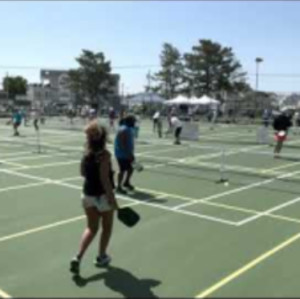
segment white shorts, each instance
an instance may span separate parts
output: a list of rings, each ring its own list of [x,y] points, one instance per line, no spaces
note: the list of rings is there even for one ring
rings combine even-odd
[[[85,208],[96,207],[99,212],[106,212],[112,210],[112,208],[107,199],[106,195],[103,195],[99,197],[95,196],[90,196],[82,194],[82,204],[83,208]]]

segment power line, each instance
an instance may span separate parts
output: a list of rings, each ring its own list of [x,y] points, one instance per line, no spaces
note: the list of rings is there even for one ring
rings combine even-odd
[[[66,69],[66,67],[59,67],[53,68],[55,67],[39,66],[32,66],[12,65],[0,65],[0,69],[8,70],[8,69],[29,70],[39,70],[43,69],[50,70],[59,70]],[[162,65],[150,64],[148,65],[126,65],[120,66],[122,65],[116,66],[112,66],[112,69],[143,69],[156,68],[160,68],[161,66]],[[300,78],[300,73],[261,73],[260,76],[263,77],[269,77],[288,78]],[[251,73],[247,73],[246,76],[254,76],[257,74]]]
[[[259,76],[268,77],[279,77],[294,78],[298,78],[300,77],[300,73],[262,73],[260,74],[259,75]],[[250,76],[255,76],[255,74],[250,74],[252,73],[248,74]]]
[[[56,68],[44,66],[27,66],[9,65],[0,65],[0,69],[28,69],[37,70],[44,69],[51,70],[66,69],[66,67],[58,67]],[[112,69],[142,69],[153,68],[157,68],[162,67],[159,65],[125,65],[121,66],[112,66]]]

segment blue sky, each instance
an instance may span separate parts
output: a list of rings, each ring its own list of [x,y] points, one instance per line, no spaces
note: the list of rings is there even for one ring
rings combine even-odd
[[[147,1],[73,1],[37,1],[25,2],[0,1],[1,16],[0,21],[0,81],[7,72],[11,75],[23,75],[31,82],[39,82],[39,69],[8,68],[8,66],[25,66],[58,68],[59,69],[76,67],[75,57],[85,48],[95,51],[103,51],[113,67],[139,65],[159,65],[159,56],[164,42],[173,43],[182,53],[189,51],[193,45],[197,44],[199,39],[207,38],[232,48],[245,71],[249,73],[249,82],[254,88],[255,56],[263,57],[264,61],[260,67],[261,76],[259,82],[260,90],[289,92],[300,91],[300,38],[299,34],[300,22],[299,14],[300,2],[294,1]],[[146,74],[150,69],[152,73],[158,70],[157,66],[143,68],[121,69],[115,68],[113,72],[120,73],[122,82],[125,87],[125,93],[141,91],[146,83]],[[298,77],[281,76],[281,74],[298,74]]]

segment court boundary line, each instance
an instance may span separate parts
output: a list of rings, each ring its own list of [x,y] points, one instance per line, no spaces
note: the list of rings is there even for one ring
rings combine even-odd
[[[224,218],[215,217],[198,213],[194,213],[189,211],[182,210],[176,211],[169,207],[164,206],[157,204],[146,202],[118,194],[119,195],[116,195],[117,198],[124,199],[130,201],[139,203],[143,205],[154,207],[163,210],[165,210],[179,214],[183,214],[200,218],[217,222],[221,222],[221,223],[230,225],[235,226],[237,225],[237,222],[232,221],[224,219]],[[47,178],[43,178],[38,176],[31,175],[9,170],[4,171],[4,172],[18,176],[40,181],[42,182],[51,183],[57,185],[63,186],[78,190],[81,190],[82,188],[83,187],[63,182],[59,180],[55,180]]]
[[[13,297],[2,289],[0,289],[0,298],[11,298]]]
[[[298,199],[288,201],[288,202],[271,208],[265,211],[257,212],[257,214],[253,216],[249,217],[238,222],[233,222],[238,224],[238,226],[243,225],[249,222],[259,218],[279,209],[298,201]],[[35,166],[28,166],[20,164],[15,165],[21,165],[20,170],[29,168],[32,169],[45,167],[50,166],[55,166],[72,164],[79,161],[75,160],[72,161],[54,163],[37,165]],[[171,208],[173,210],[178,210],[186,212],[190,211],[182,210],[181,208],[195,204],[210,200],[215,198],[216,194],[207,198],[191,201],[188,203],[181,204]],[[257,186],[257,182],[254,184],[235,189],[228,191],[229,193],[225,192],[224,196],[230,194],[245,190],[249,189],[253,187]],[[246,151],[247,152],[252,150],[257,147],[266,146],[264,145],[256,145],[249,148],[243,148],[236,151],[230,151],[234,154],[240,152]],[[281,177],[279,176],[274,179],[270,179],[260,182],[259,181],[258,186],[261,185],[272,182],[272,181]],[[52,180],[46,182],[49,183],[53,183]],[[289,163],[294,165],[298,163]],[[163,206],[158,205],[160,209]],[[221,197],[221,193],[217,198]],[[176,160],[183,160],[181,159],[173,159]],[[300,142],[297,139],[296,142]],[[174,148],[175,151],[178,148]],[[171,151],[173,149],[167,149]],[[292,176],[289,173],[288,176]],[[284,174],[283,177],[287,177]],[[198,215],[204,215],[196,213]],[[26,187],[31,185],[28,184]],[[139,153],[142,155],[144,153]],[[15,164],[14,162],[10,164]],[[297,171],[293,173],[298,173]],[[37,184],[32,184],[33,186]],[[13,189],[15,187],[10,187]],[[207,215],[204,216],[207,218]],[[154,151],[154,153],[156,152],[158,151]],[[192,157],[192,159],[196,157]],[[55,182],[58,183],[58,181]],[[218,219],[220,218],[215,218]]]
[[[15,233],[0,237],[0,243],[28,235],[38,232],[44,231],[67,224],[75,222],[82,220],[83,220],[87,217],[83,214],[81,215],[62,220],[47,224],[36,227],[22,231]],[[140,204],[138,203],[129,203],[131,204],[126,204],[121,207],[129,207],[134,206]]]
[[[300,173],[300,170],[289,173],[280,175],[273,178],[267,179],[260,182],[251,183],[251,184],[241,187],[237,188],[227,191],[217,194],[212,195],[204,198],[201,199],[207,201],[208,201],[219,198],[229,195],[241,192],[245,190],[247,190],[260,186],[268,184],[278,179],[282,179],[284,178],[291,177]],[[174,209],[177,209],[195,204],[196,202],[194,203],[188,203],[176,206]]]
[[[161,195],[167,197],[171,197],[185,201],[192,202],[196,204],[202,204],[207,206],[211,206],[228,210],[246,213],[250,214],[254,214],[251,218],[257,215],[263,214],[261,217],[266,216],[277,219],[282,220],[287,222],[300,223],[300,219],[277,214],[267,213],[265,216],[264,211],[260,211],[226,204],[216,202],[204,201],[195,198],[183,196],[162,191],[155,190],[146,188],[137,188],[136,191],[146,192],[160,196]],[[25,188],[38,187],[45,185],[49,185],[54,184],[50,181],[45,182],[31,183],[21,185],[11,186],[4,188],[0,189],[0,193],[8,191],[12,191]],[[82,180],[83,177],[77,176],[75,177],[71,177],[59,180],[57,181],[63,183],[70,181],[78,180]],[[250,218],[250,216],[236,223],[240,226],[240,222]],[[135,198],[130,198],[133,199]]]
[[[4,192],[16,190],[28,188],[41,186],[43,185],[50,184],[50,182],[46,182],[46,181],[44,182],[34,183],[22,184],[13,186],[9,186],[4,188],[0,188],[0,193],[3,193]]]
[[[149,189],[141,188],[137,188],[137,190],[139,190],[155,194],[164,194],[170,197],[179,198],[179,199],[188,201],[193,202],[196,204],[201,204],[210,206],[214,206],[220,208],[228,209],[229,210],[238,211],[250,214],[256,214],[256,215],[261,213],[261,211],[230,205],[216,202],[204,201],[200,201],[196,199],[173,194],[164,192],[162,191],[158,191]],[[295,223],[300,223],[300,219],[290,217],[282,215],[269,213],[261,216],[268,216],[268,217]]]
[[[183,207],[191,206],[191,205],[203,202],[205,199],[205,201],[235,193],[255,187],[261,185],[272,182],[275,179],[269,179],[262,182],[254,183],[254,184],[231,190],[227,192],[215,195],[199,200],[195,200],[188,203],[181,204],[169,209],[183,211],[186,213],[191,211],[182,210]],[[19,170],[26,169],[33,169],[47,167],[51,167],[56,166],[74,164],[79,162],[76,160],[71,160],[71,161],[52,163],[41,164],[32,166],[28,166],[20,164],[16,164],[22,166],[13,170],[21,169]],[[270,210],[273,211],[278,209],[278,206],[276,206],[271,209],[267,210],[268,211],[259,212],[255,215],[244,219],[238,222],[229,222],[232,223],[237,223],[239,226],[251,221],[251,219],[255,220],[261,217]],[[233,154],[238,152],[245,151],[250,151],[257,147],[266,146],[264,145],[258,145],[250,148],[243,148],[237,151],[231,151]],[[210,216],[201,214],[196,212],[197,215],[201,215],[203,219],[204,218],[212,220],[212,219],[216,220],[217,219],[223,219],[216,217],[211,218]],[[181,159],[172,159],[175,161]],[[160,209],[163,206],[159,205]],[[287,175],[290,176],[290,174]],[[285,177],[285,175],[282,176]],[[276,179],[279,177],[275,178]]]
[[[247,263],[243,266],[237,270],[226,276],[208,288],[201,292],[196,295],[195,298],[204,298],[210,295],[229,283],[242,275],[264,261],[268,258],[287,247],[296,241],[300,238],[300,233],[298,233],[276,246],[271,249],[260,255],[256,258]]]
[[[261,212],[258,214],[247,218],[239,222],[238,221],[238,226],[241,226],[256,220],[275,211],[280,210],[286,207],[294,204],[300,201],[300,197],[297,197],[286,202],[273,207]]]

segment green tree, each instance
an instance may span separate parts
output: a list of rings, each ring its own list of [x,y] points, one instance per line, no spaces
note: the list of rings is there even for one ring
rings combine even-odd
[[[185,71],[184,80],[188,89],[192,91],[196,96],[200,96],[204,94],[214,94],[222,92],[227,92],[240,91],[249,89],[249,85],[246,82],[246,73],[242,71],[241,63],[236,58],[231,47],[223,47],[218,43],[205,39],[199,40],[199,44],[192,47],[192,53],[184,53]]]
[[[20,76],[12,77],[8,77],[8,76],[4,78],[3,82],[3,86],[4,90],[8,93],[9,97],[10,98],[14,100],[16,97],[16,95],[25,95],[27,90],[27,80],[24,78]]]
[[[75,96],[75,105],[80,105],[84,104],[85,95],[84,92],[82,85],[82,81],[81,79],[80,72],[77,70],[70,70],[68,73],[69,78],[68,83],[69,88],[71,89]]]
[[[157,85],[152,88],[152,90],[157,92],[161,94],[164,98],[168,99],[172,98],[177,95],[180,91],[180,87],[182,80],[183,67],[181,54],[177,48],[168,43],[164,43],[162,51],[160,55],[161,70],[154,75],[152,79],[158,83]]]
[[[112,88],[116,83],[117,77],[111,74],[111,70],[110,61],[106,61],[103,52],[95,53],[88,50],[82,50],[82,54],[75,59],[79,64],[79,68],[74,70],[69,71],[69,82],[71,90],[80,98],[87,97],[90,104],[97,106],[101,103],[103,104],[113,92]]]

